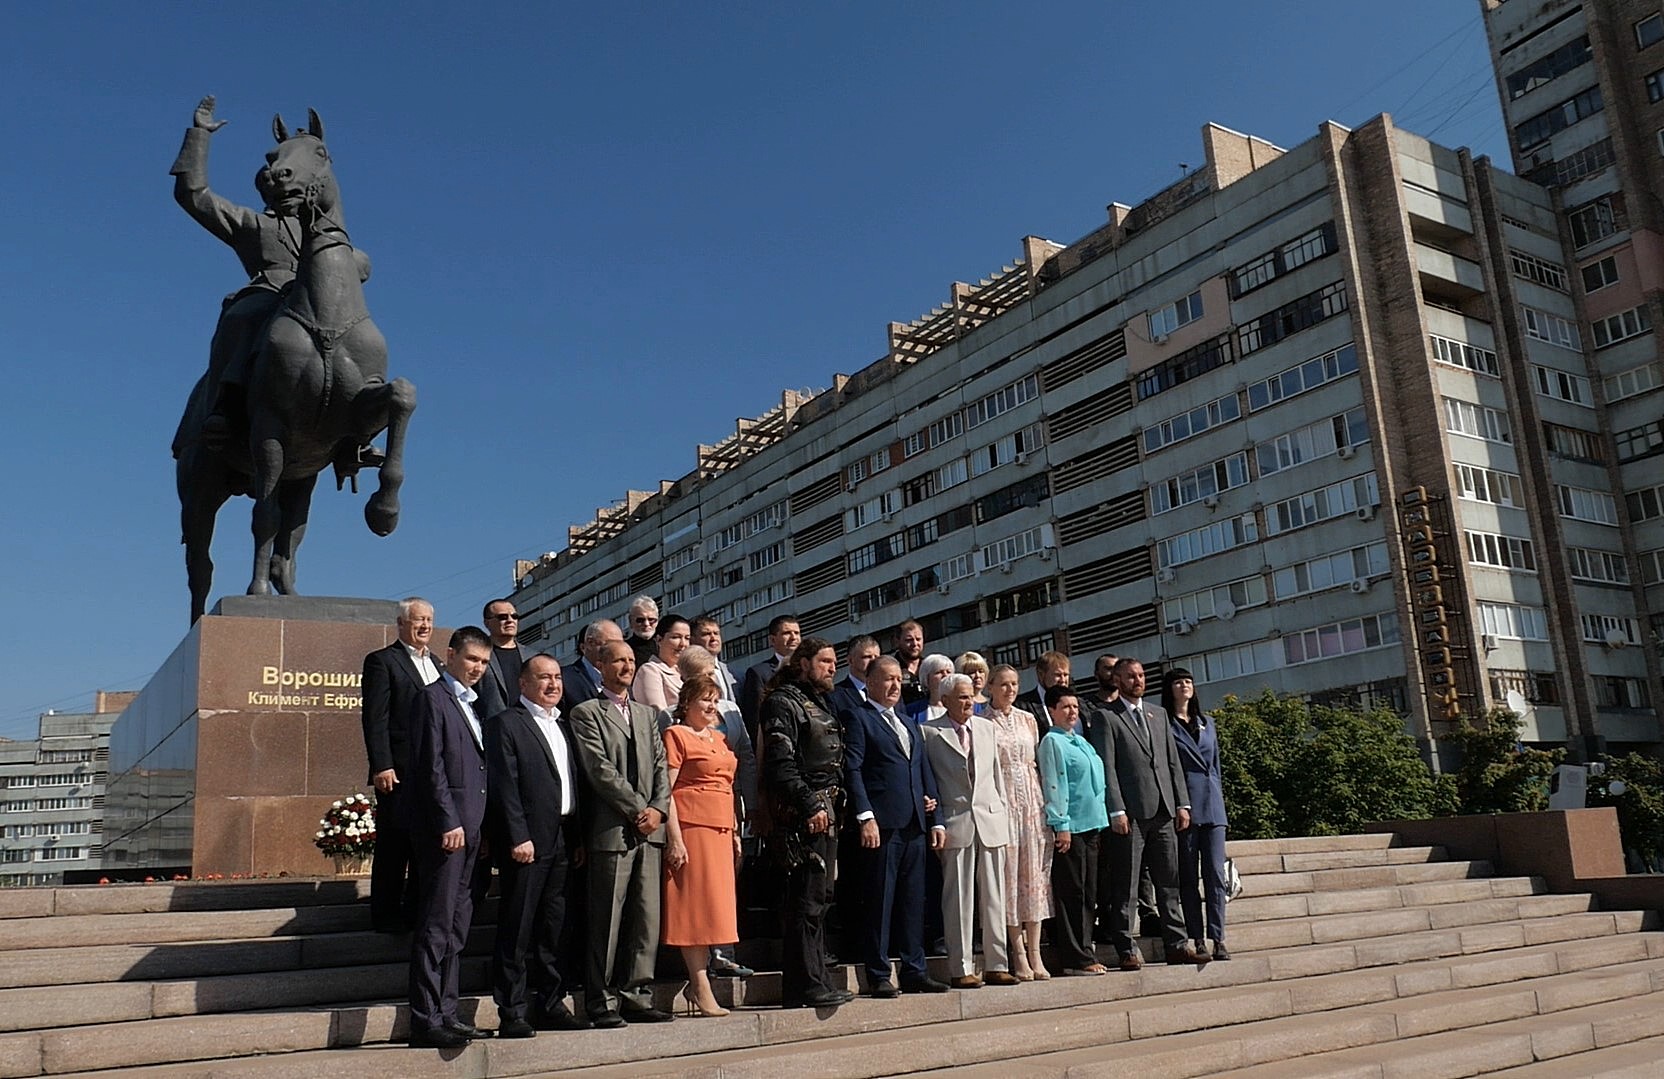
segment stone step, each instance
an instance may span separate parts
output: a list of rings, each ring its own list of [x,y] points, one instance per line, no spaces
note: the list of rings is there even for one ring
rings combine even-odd
[[[1400,845],[1398,837],[1390,832],[1347,835],[1296,837],[1274,839],[1232,839],[1227,842],[1227,855],[1233,858],[1275,854],[1384,849]]]
[[[1198,968],[1161,966],[1140,972],[935,995],[908,994],[895,1001],[860,1000],[835,1012],[782,1011],[772,1008],[739,1010],[726,1020],[631,1028],[626,1038],[611,1030],[543,1036],[528,1043],[481,1043],[456,1056],[486,1060],[479,1071],[464,1063],[456,1074],[509,1075],[546,1070],[531,1048],[558,1045],[563,1068],[632,1063],[671,1067],[660,1055],[760,1047],[880,1031],[904,1040],[908,1029],[947,1022],[1004,1020],[1017,1025],[1078,1024],[1078,1032],[1120,1029],[1120,1040],[1151,1038],[1199,1028],[1298,1014],[1319,1017],[1337,1007],[1383,1000],[1400,1010],[1434,1018],[1453,1015],[1450,1001],[1511,979],[1530,979],[1531,990],[1549,1004],[1567,1007],[1590,999],[1578,981],[1615,973],[1629,990],[1664,982],[1664,934],[1651,933],[1594,944],[1581,942],[1522,951],[1510,967],[1494,957],[1463,957],[1372,972],[1264,984],[1272,976],[1269,963],[1251,960]],[[51,1075],[76,1053],[86,1069],[167,1063],[206,1053],[226,1057],[328,1050],[320,1066],[295,1060],[296,1074],[335,1075],[334,1065],[361,1055],[340,1050],[404,1037],[407,1019],[402,1005],[383,1004],[320,1010],[329,1023],[297,1027],[294,1014],[257,1013],[162,1020],[82,1028],[84,1043],[71,1028],[0,1037],[0,1061],[25,1055],[17,1041],[40,1038],[37,1052]],[[490,998],[470,997],[462,1001],[461,1016],[489,1027],[496,1020]],[[237,1065],[267,1074],[279,1062],[267,1055]],[[238,1020],[235,1037],[221,1043],[226,1020]],[[1007,1056],[1031,1053],[1034,1042],[1017,1042]],[[820,1074],[794,1057],[792,1074]],[[668,1003],[677,986],[659,986],[661,1003]],[[229,1074],[230,1061],[215,1061],[213,1074]],[[155,1074],[195,1074],[187,1067]],[[1514,992],[1516,987],[1502,983],[1493,993]],[[820,1048],[799,1046],[794,1052],[821,1052]]]
[[[1255,854],[1232,858],[1241,875],[1400,865],[1445,861],[1447,854],[1444,848],[1435,846],[1414,847],[1410,846],[1310,851],[1300,850],[1283,853]]]
[[[1486,860],[1448,861],[1409,865],[1359,867],[1297,872],[1271,872],[1255,874],[1243,874],[1244,894],[1256,896],[1319,891],[1336,891],[1493,877],[1495,868]]]
[[[265,938],[278,935],[327,934],[369,929],[369,911],[364,904],[194,913],[186,915],[163,913],[64,915],[47,918],[13,919],[0,923],[0,953],[62,946],[67,940],[85,946]]]
[[[1546,885],[1538,878],[1513,877],[1509,878],[1479,878],[1342,891],[1307,892],[1267,895],[1245,894],[1230,902],[1227,912],[1228,924],[1236,925],[1265,920],[1328,915],[1525,896],[1546,893]]]
[[[369,897],[369,880],[361,878],[323,878],[243,881],[197,882],[14,889],[0,890],[0,919],[59,915],[191,911],[240,910],[267,907],[287,908],[323,904],[349,904]]]
[[[1664,1067],[1664,1037],[1656,1037],[1587,1051],[1490,1073],[1500,1079],[1657,1079]]]
[[[1372,937],[1383,937],[1483,923],[1510,921],[1587,912],[1596,906],[1593,896],[1582,892],[1563,895],[1534,895],[1458,903],[1450,903],[1318,916],[1292,917],[1234,925],[1227,919],[1227,939],[1233,951],[1328,943]]]

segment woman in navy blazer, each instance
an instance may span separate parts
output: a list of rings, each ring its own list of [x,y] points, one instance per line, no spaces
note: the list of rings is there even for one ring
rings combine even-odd
[[[1167,672],[1162,698],[1188,788],[1191,806],[1191,826],[1178,833],[1180,846],[1179,884],[1187,931],[1199,953],[1203,951],[1203,888],[1206,902],[1206,936],[1213,941],[1213,959],[1226,961],[1231,957],[1224,940],[1224,912],[1226,899],[1225,848],[1227,818],[1223,797],[1219,747],[1214,720],[1203,712],[1190,671],[1175,667]]]

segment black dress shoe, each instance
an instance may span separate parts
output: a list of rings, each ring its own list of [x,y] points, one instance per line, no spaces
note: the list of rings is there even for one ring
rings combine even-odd
[[[590,1016],[590,1025],[597,1029],[613,1029],[622,1028],[627,1025],[627,1021],[620,1013],[609,1011]]]
[[[1223,942],[1216,942],[1213,949],[1212,954],[1213,959],[1217,961],[1229,961],[1231,958],[1231,954],[1226,946]]]
[[[470,1039],[447,1028],[437,1028],[426,1030],[412,1030],[407,1043],[413,1048],[450,1049],[460,1049],[470,1044]]]
[[[620,1014],[627,1023],[663,1023],[673,1021],[674,1017],[673,1013],[653,1007],[640,1007],[626,1008],[620,1007]]]
[[[846,990],[834,989],[812,989],[799,998],[782,1001],[782,1008],[824,1007],[837,1007],[854,999],[854,994]]]
[[[493,1036],[493,1031],[462,1022],[448,1024],[445,1029],[470,1040],[487,1039]]]
[[[511,1019],[502,1022],[497,1030],[497,1037],[507,1039],[519,1039],[532,1038],[536,1036],[537,1030],[530,1022],[524,1019]]]
[[[537,1030],[568,1031],[587,1028],[587,1022],[563,1006],[542,1009],[533,1014],[532,1024]]]
[[[892,999],[899,996],[901,992],[889,979],[880,979],[872,982],[867,995],[877,999]]]
[[[945,993],[951,991],[951,987],[947,983],[928,976],[916,979],[903,979],[900,984],[901,991],[911,993]]]

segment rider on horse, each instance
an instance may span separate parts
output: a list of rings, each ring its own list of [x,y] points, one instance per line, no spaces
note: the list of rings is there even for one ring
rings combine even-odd
[[[247,415],[245,388],[248,366],[269,321],[278,308],[282,292],[292,284],[298,268],[301,237],[294,215],[296,206],[273,202],[275,192],[267,165],[256,172],[255,185],[265,208],[261,211],[238,205],[209,190],[207,176],[209,137],[227,122],[214,119],[215,97],[209,94],[200,101],[173,168],[176,200],[191,217],[234,250],[250,281],[225,298],[211,345],[208,369],[188,404],[172,444],[173,455],[178,458],[186,444],[198,435],[211,445],[222,445],[245,427]],[[192,431],[194,405],[199,394],[207,394],[208,414],[197,431]],[[356,251],[361,282],[369,278],[369,258]]]

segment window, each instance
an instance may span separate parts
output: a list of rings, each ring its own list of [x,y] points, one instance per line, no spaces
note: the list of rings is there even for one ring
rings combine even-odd
[[[876,474],[889,468],[891,464],[891,448],[887,446],[871,454],[868,459],[869,470],[871,474]]]
[[[1566,458],[1596,463],[1605,463],[1605,456],[1598,434],[1572,427],[1546,422],[1542,425],[1547,451]]]
[[[1641,426],[1615,433],[1614,438],[1617,459],[1622,463],[1657,453],[1664,448],[1664,425],[1659,421],[1655,420]]]
[[[1478,606],[1482,633],[1512,639],[1544,641],[1548,639],[1546,614],[1544,608],[1486,601],[1479,601]]]
[[[938,572],[941,581],[945,583],[969,578],[975,574],[975,560],[972,554],[968,552],[940,563]]]
[[[1568,291],[1566,270],[1558,264],[1527,253],[1509,249],[1510,261],[1513,274],[1525,280],[1531,281],[1557,291],[1564,292]]]
[[[94,751],[90,749],[78,749],[76,750],[44,750],[39,753],[37,759],[37,764],[56,763],[68,763],[91,762],[94,758]]]
[[[983,566],[990,568],[1013,562],[1038,552],[1046,547],[1045,541],[1049,526],[1036,526],[982,547],[980,552]]]
[[[1567,518],[1617,526],[1616,502],[1613,496],[1607,492],[1556,484],[1555,490],[1561,515]]]
[[[1575,246],[1579,248],[1589,245],[1615,233],[1627,226],[1621,195],[1614,194],[1600,197],[1591,202],[1568,210],[1567,217]]]
[[[1567,551],[1570,573],[1574,579],[1599,583],[1626,584],[1630,582],[1628,567],[1622,553],[1590,548],[1568,547]]]
[[[1148,454],[1201,433],[1211,428],[1241,418],[1241,404],[1236,394],[1232,393],[1145,428],[1143,434],[1145,452]]]
[[[667,577],[681,569],[700,560],[700,551],[698,543],[694,543],[673,552],[665,559],[663,572]]]
[[[1383,575],[1391,570],[1386,542],[1376,542],[1336,553],[1298,562],[1272,571],[1274,595],[1279,600],[1349,584],[1353,581]]]
[[[1664,516],[1664,486],[1656,486],[1626,493],[1625,498],[1626,505],[1632,524]]]
[[[969,477],[968,467],[966,462],[962,457],[944,464],[937,469],[936,476],[936,485],[939,490],[944,491],[967,481]]]
[[[1664,39],[1664,16],[1654,14],[1634,23],[1634,30],[1638,49],[1644,49]]]
[[[1604,108],[1600,87],[1596,85],[1526,120],[1514,129],[1518,150],[1522,152],[1546,141],[1556,133],[1587,117],[1599,112]]]
[[[1615,157],[1611,138],[1609,137],[1576,151],[1557,161],[1550,160],[1524,174],[1524,178],[1547,187],[1564,186],[1600,172],[1614,163]]]
[[[986,523],[1009,513],[1039,505],[1049,494],[1049,481],[1045,472],[1017,482],[995,491],[976,500],[973,507],[977,523]]]
[[[898,557],[906,551],[905,534],[900,531],[882,539],[864,545],[850,552],[846,557],[847,572],[852,575],[871,567]]]
[[[1592,55],[1590,39],[1585,35],[1563,45],[1546,55],[1507,76],[1506,84],[1509,100],[1515,100],[1527,93],[1589,62]]]
[[[1233,357],[1230,350],[1230,335],[1226,334],[1194,346],[1140,374],[1136,385],[1137,399],[1145,400],[1232,361]]]
[[[751,593],[747,598],[748,607],[751,613],[793,597],[793,582],[789,577]]]
[[[1266,535],[1277,535],[1378,504],[1379,498],[1376,475],[1372,472],[1272,504],[1266,508]]]
[[[990,445],[978,449],[970,455],[970,471],[972,476],[980,476],[995,468],[1017,461],[1019,455],[1029,455],[1040,447],[1040,424],[1035,424],[996,440]]]
[[[1254,515],[1248,514],[1207,525],[1191,531],[1159,540],[1157,544],[1157,563],[1162,568],[1169,568],[1258,541],[1258,530]]]
[[[11,864],[23,863],[31,861],[33,853],[31,849],[8,849],[0,852],[0,862]]]
[[[1028,401],[1036,399],[1039,395],[1038,376],[1031,374],[1014,383],[986,396],[965,409],[967,428],[974,428]]]
[[[1595,682],[1597,708],[1614,710],[1629,709],[1650,709],[1650,703],[1644,681],[1638,678],[1615,676],[1596,676]]]
[[[63,860],[74,860],[86,857],[86,847],[48,847],[41,849],[38,853],[38,860],[42,861]]]
[[[1233,618],[1236,611],[1265,604],[1268,598],[1263,576],[1256,575],[1212,587],[1191,592],[1163,602],[1162,609],[1163,626],[1173,627],[1182,620],[1194,623],[1221,616],[1221,610]]]
[[[1523,496],[1520,478],[1517,474],[1487,469],[1474,465],[1456,464],[1456,473],[1460,498],[1515,508],[1523,508]]]
[[[736,561],[720,568],[714,576],[711,588],[716,589],[729,587],[743,580],[745,574],[744,563],[740,561]]]
[[[1500,367],[1495,353],[1470,344],[1430,334],[1434,359],[1438,362],[1495,377],[1500,377]]]
[[[1580,618],[1582,640],[1589,643],[1610,644],[1620,640],[1627,645],[1632,646],[1641,644],[1641,626],[1638,618],[1599,614],[1582,614]]]
[[[1245,484],[1249,481],[1246,453],[1240,452],[1153,485],[1150,489],[1152,515],[1159,514]]]
[[[887,519],[901,508],[901,491],[891,490],[882,493],[846,511],[845,524],[845,533],[855,531],[874,522]],[[962,459],[957,462],[962,468],[964,463]]]
[[[1284,635],[1282,639],[1285,665],[1295,665],[1397,644],[1400,639],[1396,614],[1387,613],[1350,619]]]
[[[1472,564],[1535,573],[1536,569],[1534,547],[1530,540],[1510,536],[1469,530],[1465,533],[1470,560]]]
[[[1265,672],[1281,666],[1282,652],[1279,640],[1262,640],[1186,657],[1181,664],[1191,671],[1199,682],[1208,683]]]
[[[1364,408],[1360,407],[1279,436],[1255,446],[1256,461],[1260,475],[1265,476],[1334,454],[1340,447],[1352,447],[1367,443],[1369,434]]]
[[[1336,282],[1258,317],[1238,330],[1238,355],[1245,356],[1348,310],[1348,301],[1344,282]]]
[[[1150,339],[1155,340],[1168,336],[1178,328],[1203,317],[1203,307],[1201,294],[1199,290],[1148,315],[1148,327]]]
[[[1639,558],[1643,582],[1649,585],[1664,582],[1664,549],[1642,552]]]
[[[909,458],[923,452],[927,447],[928,433],[920,431],[909,434],[904,441],[903,451],[905,456]]]
[[[1336,251],[1334,225],[1330,221],[1232,271],[1229,280],[1233,298],[1237,298],[1306,263]]]
[[[1608,403],[1648,392],[1664,384],[1664,367],[1655,361],[1608,376],[1604,381],[1604,387]]]
[[[1581,348],[1580,336],[1575,326],[1567,319],[1532,308],[1522,306],[1523,327],[1528,336],[1562,347],[1577,350]]]
[[[850,465],[846,471],[847,480],[846,487],[853,488],[866,478],[868,467],[868,460],[864,458]]]
[[[1588,407],[1593,407],[1592,395],[1589,380],[1584,376],[1540,365],[1533,365],[1532,370],[1537,394]]]
[[[1650,331],[1650,317],[1645,306],[1638,307],[1591,322],[1594,347],[1599,349]]]
[[[1555,675],[1549,672],[1514,670],[1493,668],[1489,671],[1493,697],[1504,701],[1510,691],[1516,692],[1531,704],[1557,705],[1561,697]]]
[[[1585,292],[1593,292],[1617,283],[1619,279],[1615,256],[1610,255],[1580,269]]]
[[[1446,417],[1447,431],[1488,441],[1509,444],[1513,443],[1509,417],[1500,411],[1455,398],[1445,397],[1444,402]]]
[[[1339,378],[1357,372],[1357,359],[1355,346],[1348,344],[1340,348],[1280,372],[1263,381],[1251,384],[1248,388],[1249,410],[1257,410],[1287,399]]]
[[[929,446],[934,447],[939,446],[962,434],[964,429],[963,411],[956,411],[931,424],[928,430]]]

